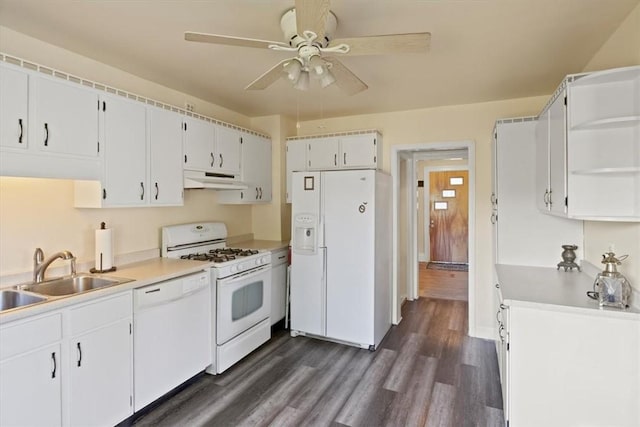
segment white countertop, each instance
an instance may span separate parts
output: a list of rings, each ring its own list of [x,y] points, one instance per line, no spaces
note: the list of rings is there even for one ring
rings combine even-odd
[[[103,275],[107,277],[124,278],[133,280],[129,282],[98,289],[83,293],[66,296],[50,297],[47,301],[0,313],[0,325],[13,321],[57,309],[124,291],[133,289],[208,269],[213,264],[208,262],[165,258],[155,258],[144,261],[137,262],[119,267],[115,272]]]
[[[628,316],[640,318],[640,310],[634,307],[624,310],[612,308],[600,308],[597,301],[591,299],[586,295],[586,291],[592,291],[594,278],[583,272],[558,270],[553,268],[507,265],[499,264],[495,266],[503,302],[507,305],[514,306],[535,306],[539,308],[545,306],[555,309],[589,311],[593,314],[600,314],[608,316]],[[634,292],[633,298],[639,298],[638,292]],[[638,302],[632,301],[634,305]]]

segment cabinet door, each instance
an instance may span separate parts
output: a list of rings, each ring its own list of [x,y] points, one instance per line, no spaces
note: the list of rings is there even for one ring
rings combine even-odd
[[[44,77],[33,79],[37,81],[36,94],[36,112],[37,146],[42,150],[47,152],[88,157],[98,157],[98,95],[93,90],[74,84],[63,81],[57,81]]]
[[[28,93],[29,75],[22,71],[7,67],[7,66],[0,64],[0,146],[4,147],[21,148],[27,148],[28,142]]]
[[[309,170],[317,170],[336,169],[339,165],[338,155],[339,155],[339,138],[320,138],[318,139],[312,139],[308,140],[307,166]]]
[[[291,204],[291,199],[292,193],[291,189],[292,179],[292,171],[302,171],[306,170],[306,164],[307,144],[306,140],[292,140],[286,142],[286,202]]]
[[[19,425],[32,426],[58,426],[62,424],[61,413],[61,383],[60,344],[53,344],[0,362],[0,426],[15,426]]]
[[[540,114],[536,128],[536,152],[535,159],[536,163],[535,174],[535,203],[538,209],[544,212],[549,210],[549,156],[549,110],[545,110]]]
[[[566,177],[566,115],[565,96],[560,94],[551,105],[549,109],[549,190],[550,211],[562,215],[566,214],[566,188],[567,184]]]
[[[240,157],[241,155],[240,132],[234,129],[218,125],[216,128],[216,141],[215,164],[219,171],[225,173],[232,175],[240,175]]]
[[[143,103],[116,96],[105,96],[102,98],[104,139],[104,186],[103,197],[105,206],[130,205],[143,205],[148,199],[149,189],[147,184],[146,157],[147,159],[146,107]]]
[[[271,325],[273,325],[281,320],[285,317],[286,287],[287,265],[286,260],[287,254],[287,250],[283,250],[272,254],[272,262],[279,262],[278,258],[282,257],[286,261],[273,266],[272,268],[271,293],[271,312],[270,317],[271,321]]]
[[[73,338],[69,342],[70,365],[68,369],[70,377],[70,425],[114,425],[125,419],[133,413],[132,396],[132,352],[131,319],[123,319],[119,321]]]
[[[256,153],[259,159],[261,159],[260,164],[256,172],[256,182],[259,187],[259,201],[264,202],[270,202],[272,198],[272,163],[271,140],[263,137],[259,137],[256,149]]]
[[[183,123],[184,169],[203,171],[213,171],[215,163],[214,159],[215,128],[215,124],[202,120],[186,117]]]
[[[340,138],[340,144],[341,152],[339,161],[341,166],[345,168],[376,168],[377,160],[377,141],[375,135],[351,135]]]
[[[147,112],[149,120],[150,148],[149,166],[150,170],[150,203],[156,205],[183,205],[182,137],[182,117],[177,113],[154,107],[150,107]]]

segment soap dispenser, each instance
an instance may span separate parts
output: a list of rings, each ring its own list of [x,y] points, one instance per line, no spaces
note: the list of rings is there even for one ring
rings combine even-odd
[[[613,252],[608,252],[603,255],[602,263],[605,264],[605,269],[597,275],[594,284],[594,290],[598,297],[599,307],[614,307],[623,309],[629,307],[632,289],[630,284],[624,275],[617,271],[617,265],[621,265],[621,261],[627,258],[627,255],[623,255],[618,260]]]

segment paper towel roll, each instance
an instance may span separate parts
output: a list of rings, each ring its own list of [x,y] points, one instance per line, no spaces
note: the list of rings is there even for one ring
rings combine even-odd
[[[112,229],[102,228],[95,230],[95,269],[98,271],[103,271],[111,269],[113,266],[113,257],[112,234]]]

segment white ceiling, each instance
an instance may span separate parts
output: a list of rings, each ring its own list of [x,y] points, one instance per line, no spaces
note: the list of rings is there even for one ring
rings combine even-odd
[[[0,25],[59,46],[249,116],[280,114],[306,119],[403,110],[550,94],[565,75],[580,71],[640,0],[333,0],[330,7],[339,20],[334,38],[413,32],[432,32],[431,49],[425,54],[343,57],[341,61],[368,85],[369,89],[351,97],[344,95],[333,85],[325,89],[313,88],[307,92],[296,91],[283,79],[263,91],[244,91],[244,87],[288,54],[269,50],[186,42],[183,33],[188,30],[268,40],[283,41],[279,21],[282,14],[293,6],[293,0],[91,0],[0,0]]]

